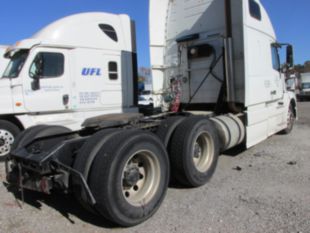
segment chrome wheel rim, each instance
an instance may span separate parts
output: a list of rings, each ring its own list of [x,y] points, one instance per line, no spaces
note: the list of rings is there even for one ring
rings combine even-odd
[[[2,129],[0,131],[0,156],[4,156],[10,153],[11,147],[14,142],[14,137],[12,133],[6,130]]]
[[[204,132],[199,135],[196,138],[193,145],[193,153],[192,151],[193,157],[193,161],[195,166],[198,171],[203,173],[209,170],[210,166],[211,167],[214,155],[214,145],[212,137],[207,133],[209,132]]]
[[[160,168],[160,164],[157,158],[151,151],[145,150],[141,150],[130,156],[125,165],[122,175],[122,189],[123,195],[125,199],[129,204],[137,207],[142,206],[148,204],[152,200],[156,193],[159,187],[161,174]]]

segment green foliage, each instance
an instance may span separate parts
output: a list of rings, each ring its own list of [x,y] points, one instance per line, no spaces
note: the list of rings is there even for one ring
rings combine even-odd
[[[306,73],[310,72],[310,61],[306,61],[303,65],[299,64],[295,65],[295,70],[300,73]]]
[[[144,83],[146,79],[144,76],[139,76],[138,79],[139,84],[140,83]]]

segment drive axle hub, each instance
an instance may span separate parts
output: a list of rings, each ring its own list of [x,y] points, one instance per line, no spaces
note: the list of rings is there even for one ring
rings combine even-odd
[[[135,185],[140,179],[140,177],[139,168],[137,167],[133,167],[129,168],[126,172],[125,170],[124,177],[124,182],[126,186],[131,187]]]

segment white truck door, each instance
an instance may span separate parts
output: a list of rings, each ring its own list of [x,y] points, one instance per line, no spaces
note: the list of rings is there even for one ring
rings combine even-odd
[[[281,99],[283,96],[283,82],[280,71],[281,67],[280,62],[278,51],[278,50],[275,46],[271,46],[272,54],[272,61],[273,67],[272,71],[273,75],[273,79],[271,83],[271,91],[270,93],[272,101]]]
[[[70,81],[68,55],[68,51],[64,49],[44,48],[37,48],[31,52],[24,70],[24,96],[26,109],[30,112],[55,112],[69,110],[70,102]]]
[[[282,78],[283,78],[280,71],[281,67],[280,66],[280,61],[277,47],[276,47],[272,45],[271,48],[272,57],[272,61],[271,74],[272,74],[271,87],[270,97],[271,101],[267,103],[268,109],[268,136],[270,136],[277,132],[281,130],[286,121],[284,112],[286,112],[286,107],[283,99],[284,93],[284,84]]]

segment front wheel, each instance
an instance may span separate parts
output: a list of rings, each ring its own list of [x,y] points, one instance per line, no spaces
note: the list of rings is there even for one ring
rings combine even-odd
[[[283,134],[287,134],[292,133],[290,132],[294,129],[293,128],[295,121],[295,116],[292,104],[290,104],[289,109],[287,115],[287,128],[280,132]]]
[[[15,125],[8,121],[2,120],[0,120],[0,161],[4,160],[9,154],[11,150],[13,144],[17,135],[20,133],[20,129]]]

